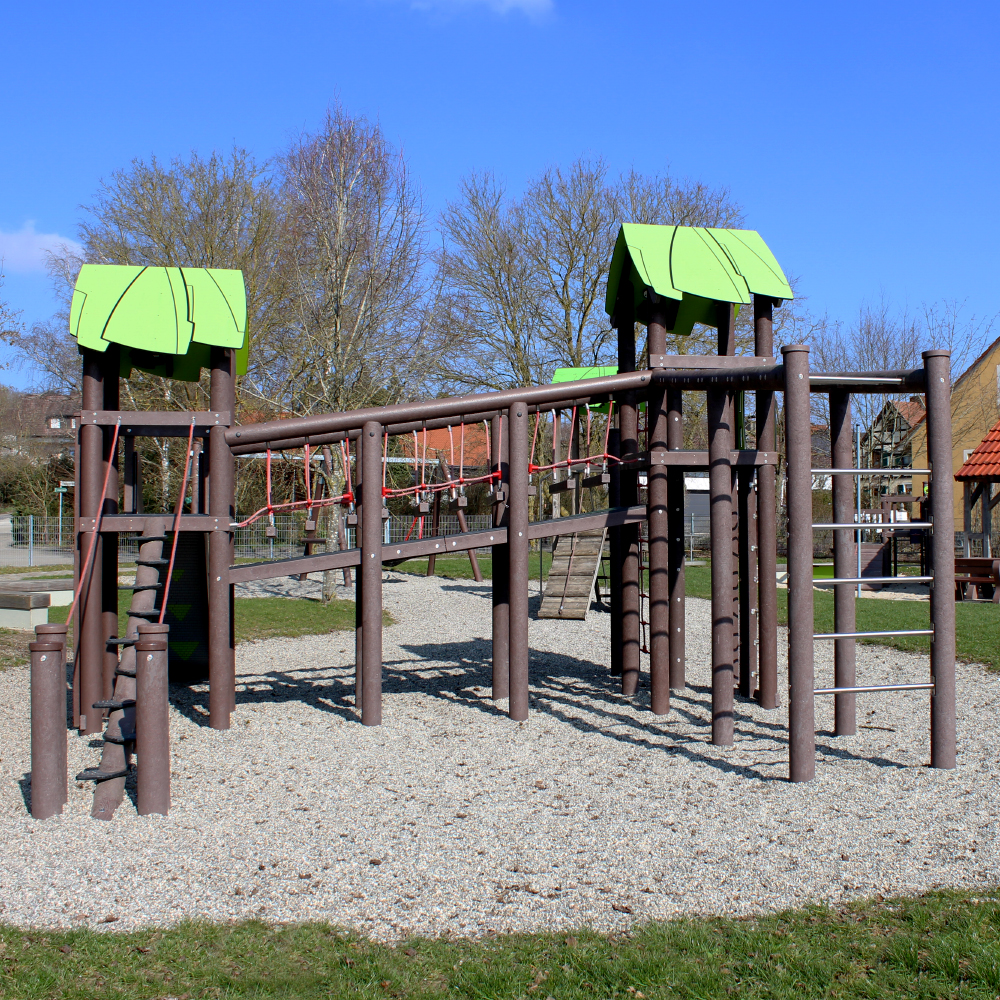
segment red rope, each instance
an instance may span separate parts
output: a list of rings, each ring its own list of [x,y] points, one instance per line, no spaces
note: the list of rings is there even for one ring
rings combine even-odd
[[[266,451],[266,490],[267,508],[270,512],[272,508],[272,457],[269,445]]]
[[[304,470],[306,497],[307,501],[311,507],[311,475],[310,444],[306,442],[304,448]]]
[[[452,425],[448,425],[448,429],[450,444],[450,465],[453,466],[454,464],[454,448],[453,429]]]
[[[188,439],[184,473],[175,513],[172,544],[158,623],[162,624],[166,611],[171,580],[180,532],[180,526],[193,452],[193,437],[196,419],[192,418]],[[268,469],[268,499],[270,503],[270,448],[267,453]]]
[[[101,496],[101,501],[95,520],[94,530],[85,562],[80,574],[78,588],[75,593],[68,615],[66,623],[68,628],[71,622],[84,586],[84,581],[89,573],[96,546],[104,511],[104,499],[106,495],[120,430],[120,417],[116,423],[113,434]]]
[[[383,496],[386,496],[386,488],[387,466],[388,432],[386,431],[384,435],[383,458],[383,477],[382,487]]]
[[[536,416],[535,425],[529,462],[529,474],[535,469],[534,462],[535,452],[540,422],[540,413],[536,412]]]

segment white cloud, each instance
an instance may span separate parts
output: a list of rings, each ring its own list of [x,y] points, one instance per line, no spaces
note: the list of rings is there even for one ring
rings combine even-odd
[[[450,12],[478,7],[485,7],[498,14],[506,14],[512,12],[519,12],[532,16],[546,15],[554,10],[554,0],[412,0],[411,6],[415,9],[425,11],[445,11]]]
[[[75,252],[81,251],[82,247],[73,239],[54,233],[36,233],[34,221],[28,221],[17,232],[7,232],[0,230],[0,259],[3,269],[10,272],[27,273],[45,271],[47,262],[46,252],[61,251],[65,248]]]

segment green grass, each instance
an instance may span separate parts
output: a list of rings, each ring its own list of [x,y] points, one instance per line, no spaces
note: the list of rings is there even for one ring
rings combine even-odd
[[[753,919],[693,919],[643,925],[623,934],[604,935],[588,932],[514,935],[476,940],[413,939],[394,947],[371,943],[320,924],[273,927],[258,923],[232,925],[188,923],[169,929],[117,934],[92,931],[28,931],[0,927],[0,996],[25,1000],[144,1000],[148,998],[414,998],[527,998],[651,1000],[662,998],[808,1000],[812,998],[996,998],[1000,991],[1000,907],[996,890],[976,894],[946,891],[916,898],[811,908]]]
[[[957,658],[964,662],[982,663],[995,671],[1000,671],[1000,605],[989,603],[957,602],[956,606]],[[857,631],[869,631],[929,628],[929,603],[921,601],[855,598]],[[833,593],[814,590],[814,620],[816,632],[833,632]],[[710,566],[687,568],[685,572],[685,587],[687,595],[711,599]],[[882,639],[858,640],[902,650],[929,652],[929,637],[891,637]],[[787,590],[779,588],[777,593],[779,624],[787,624]]]

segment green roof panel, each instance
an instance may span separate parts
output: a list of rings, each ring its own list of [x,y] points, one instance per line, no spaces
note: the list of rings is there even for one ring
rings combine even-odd
[[[792,291],[777,262],[757,232],[745,230],[713,229],[697,227],[640,225],[627,223],[622,225],[616,244],[607,281],[606,311],[612,315],[620,282],[632,279],[637,307],[642,303],[647,288],[663,297],[681,301],[673,333],[688,335],[695,322],[716,325],[717,303],[749,304],[754,293],[782,299],[792,299]]]
[[[238,375],[245,373],[248,359],[246,292],[241,270],[105,265],[83,265],[77,280],[70,311],[70,332],[82,347],[104,352],[110,342],[122,347],[122,374],[126,376],[134,368],[181,380],[197,382],[202,368],[209,365],[211,346],[235,348]]]

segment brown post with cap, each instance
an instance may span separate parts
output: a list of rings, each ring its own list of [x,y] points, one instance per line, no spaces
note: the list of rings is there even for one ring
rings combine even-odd
[[[168,624],[140,623],[137,628],[138,638],[135,644],[136,686],[135,722],[137,767],[137,811],[139,815],[159,814],[168,815],[170,803],[169,687],[168,682]]]
[[[106,699],[112,697],[118,660],[117,649],[106,641],[118,636],[118,532],[102,532],[102,557],[100,565],[102,613],[101,625],[102,641],[102,698]],[[112,465],[106,493],[102,500],[104,516],[118,513],[119,484],[117,447],[111,453],[112,427],[102,427],[104,461],[100,472],[102,484],[107,461]],[[102,364],[104,369],[103,388],[103,410],[114,411],[120,409],[119,374],[119,346],[112,343],[103,355]]]
[[[80,726],[82,734],[87,735],[100,732],[103,727],[102,712],[93,708],[94,703],[103,699],[103,660],[107,636],[103,635],[102,595],[103,573],[103,540],[91,530],[78,533],[78,541],[81,576],[78,612],[79,634],[77,641],[80,684]],[[102,502],[104,434],[101,427],[95,424],[82,424],[80,435],[80,460],[78,464],[80,518],[97,518]],[[103,357],[96,351],[82,348],[83,363],[82,406],[83,411],[97,411],[103,409],[104,393],[104,376]],[[87,559],[93,546],[93,554],[87,569]]]
[[[512,720],[523,721],[528,718],[529,702],[529,641],[528,630],[529,546],[528,530],[529,516],[528,481],[529,445],[527,404],[516,402],[508,409],[509,501],[508,544],[509,556],[509,715]]]
[[[500,700],[509,697],[509,657],[510,623],[509,591],[510,583],[510,550],[508,544],[492,546],[492,700]],[[506,421],[499,414],[491,420],[491,452],[493,467],[490,471],[500,473],[499,478],[493,480],[494,494],[494,527],[509,525],[508,505],[510,488]]]
[[[739,690],[742,697],[751,698],[757,690],[758,670],[757,620],[758,612],[756,597],[758,581],[757,550],[757,511],[753,469],[740,469],[737,476],[739,543],[738,551],[739,567]]]
[[[363,643],[363,601],[364,589],[363,585],[364,567],[362,559],[358,564],[355,576],[355,706],[359,712],[362,707],[362,685],[364,652]],[[361,531],[363,459],[364,451],[363,434],[355,440],[355,473],[353,481],[354,491],[355,547],[360,549],[362,536]]]
[[[362,464],[361,563],[363,568],[361,592],[362,632],[362,722],[366,725],[380,725],[382,721],[382,624],[383,607],[381,559],[382,539],[382,447],[382,425],[375,421],[368,421],[363,425],[362,434],[364,444],[361,455]]]
[[[669,540],[668,549],[670,612],[669,617],[670,645],[670,688],[681,691],[686,687],[685,616],[684,481],[683,469],[670,467],[668,473],[668,526]],[[683,450],[683,429],[682,390],[670,389],[668,393],[668,424],[667,431],[668,449],[674,451]]]
[[[792,345],[782,348],[785,373],[785,404],[787,475],[788,554],[788,648],[790,780],[795,782],[812,780],[815,774],[814,653],[812,496],[811,491],[811,433],[808,346]]]
[[[621,632],[619,636],[612,635],[612,643],[621,645],[622,692],[626,695],[634,695],[638,687],[640,667],[640,563],[639,547],[640,529],[639,524],[628,524],[612,530],[619,533],[619,555],[621,571]],[[615,318],[618,331],[618,373],[635,371],[635,310],[632,282],[623,280],[619,287]],[[637,393],[632,390],[622,394],[619,405],[620,455],[637,457],[639,451]],[[638,470],[633,464],[631,468],[620,468],[619,499],[623,507],[638,504]]]
[[[955,665],[956,625],[954,571],[955,561],[954,534],[952,443],[950,390],[950,351],[932,350],[923,353],[926,382],[928,456],[931,470],[930,499],[931,516],[934,526],[931,537],[933,576],[931,595],[931,620],[933,631],[930,659],[931,679],[935,686],[931,696],[931,766],[950,770],[956,766],[956,698]]]
[[[709,444],[710,527],[711,535],[712,655],[712,744],[725,746],[732,745],[734,740],[734,631],[733,608],[733,509],[731,453],[734,442],[734,410],[732,394],[727,388],[713,389],[707,391],[707,409]],[[733,331],[734,312],[732,304],[720,304],[718,319],[719,353],[726,354]]]
[[[853,466],[852,428],[850,394],[845,388],[829,393],[831,450],[831,460],[834,468],[849,468]],[[855,476],[851,475],[834,475],[832,479],[832,518],[834,523],[850,523],[855,520],[854,503]],[[846,529],[833,531],[834,577],[854,577],[857,571],[855,541],[855,531]],[[835,687],[853,687],[856,683],[856,639],[834,639]],[[836,584],[834,588],[834,631],[839,633],[856,631],[854,584]],[[835,694],[835,735],[852,735],[856,734],[856,695],[852,693]]]
[[[67,797],[66,685],[64,645],[54,636],[52,641],[34,641],[29,643],[31,663],[30,694],[31,724],[31,816],[36,819],[44,819],[61,813]]]
[[[651,710],[656,715],[669,713],[671,660],[670,649],[671,566],[670,561],[670,488],[666,454],[669,444],[668,388],[662,383],[654,383],[649,390],[647,415],[649,464],[647,483],[647,520],[649,563],[649,638]],[[652,295],[647,329],[647,343],[651,367],[662,368],[666,347],[666,329],[667,317],[665,304]]]
[[[234,611],[233,588],[228,580],[234,552],[234,534],[228,528],[235,518],[235,461],[224,437],[229,424],[211,427],[208,445],[209,480],[209,513],[220,520],[220,530],[208,532],[208,627],[209,723],[212,728],[222,730],[229,729],[231,713],[235,707],[235,651],[231,642],[230,622]],[[211,356],[211,383],[210,406],[213,411],[229,412],[231,423],[235,423],[235,378],[233,350],[214,346]]]
[[[612,527],[608,529],[609,549],[609,577],[610,633],[611,637],[610,660],[610,671],[615,676],[622,676],[622,604],[621,600],[622,582],[622,540],[620,527]],[[608,497],[609,507],[614,508],[621,505],[621,470],[618,461],[611,461],[608,466],[609,476]],[[620,455],[620,430],[616,427],[611,427],[608,434],[608,453],[616,458]],[[609,412],[608,420],[612,420],[612,413]]]
[[[758,701],[762,708],[771,709],[779,707],[777,683],[777,586],[776,464],[765,464],[757,469],[757,489],[758,655]],[[756,447],[772,456],[776,451],[776,401],[774,391],[756,391]],[[754,313],[755,355],[759,357],[772,357],[774,352],[773,335],[773,299],[755,294],[753,302]]]

